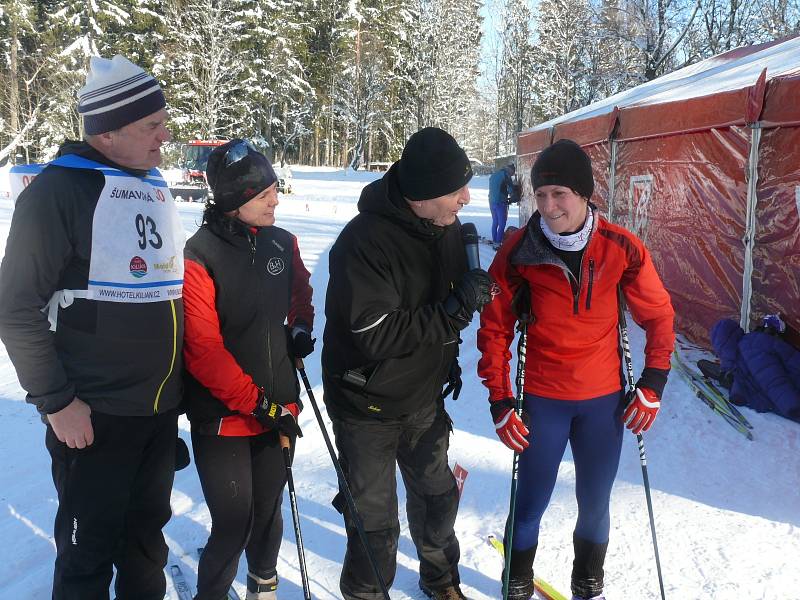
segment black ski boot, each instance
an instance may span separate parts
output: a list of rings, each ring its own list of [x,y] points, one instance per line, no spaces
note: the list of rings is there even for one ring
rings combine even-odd
[[[591,599],[602,595],[604,574],[603,567],[608,543],[598,544],[585,540],[573,535],[573,541],[575,556],[573,564],[571,583],[571,590],[574,596],[581,599]]]
[[[733,372],[729,371],[723,371],[719,363],[711,361],[705,359],[697,360],[697,366],[705,377],[714,380],[727,389],[732,388],[733,378]]]
[[[532,548],[525,550],[512,550],[510,560],[510,572],[508,592],[508,600],[528,600],[534,595],[533,570],[533,563],[537,547],[535,544]]]
[[[449,587],[434,590],[429,588],[420,582],[420,589],[427,597],[433,600],[469,600],[463,594],[458,584],[447,586]]]

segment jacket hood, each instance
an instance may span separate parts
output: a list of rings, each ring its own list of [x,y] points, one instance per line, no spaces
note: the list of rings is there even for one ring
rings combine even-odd
[[[68,140],[59,147],[56,157],[68,155],[76,155],[102,164],[107,165],[139,177],[143,177],[148,174],[148,170],[135,169],[124,167],[114,162],[108,158],[98,150],[85,141],[76,141]]]
[[[378,215],[394,222],[411,234],[424,239],[436,240],[443,236],[446,228],[434,225],[432,221],[418,217],[411,209],[401,193],[397,179],[398,162],[395,162],[382,178],[371,183],[363,189],[358,204],[358,212]],[[447,227],[461,227],[457,219],[454,224]]]

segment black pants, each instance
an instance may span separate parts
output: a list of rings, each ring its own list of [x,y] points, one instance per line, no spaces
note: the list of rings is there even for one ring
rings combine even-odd
[[[174,412],[150,417],[122,417],[93,412],[91,416],[95,443],[84,449],[71,449],[57,439],[51,427],[47,426],[46,445],[52,460],[52,474],[59,501],[54,533],[57,553],[52,596],[54,600],[107,600],[114,567],[118,570],[114,589],[119,600],[162,600],[167,589],[163,568],[167,563],[168,549],[161,530],[171,516],[170,495],[174,477],[175,447],[177,432],[177,416]]]
[[[218,600],[224,597],[236,575],[241,554],[245,549],[249,571],[267,580],[275,575],[283,528],[281,509],[282,494],[286,481],[286,472],[277,432],[267,432],[257,436],[241,437],[192,434],[194,457],[205,499],[210,511],[212,522],[211,533],[199,562],[197,600]]]
[[[333,427],[343,469],[365,529],[371,550],[387,586],[391,586],[396,572],[396,556],[399,533],[398,507],[396,491],[396,464],[400,467],[407,495],[406,508],[410,531],[420,562],[420,579],[429,589],[438,589],[459,583],[458,565],[460,549],[453,529],[458,507],[458,494],[455,479],[447,463],[450,421],[441,403],[434,403],[428,408],[408,417],[383,421],[367,418],[333,418]],[[347,536],[347,547],[339,587],[345,600],[379,600],[383,598],[354,524],[341,494],[334,503],[344,513]]]

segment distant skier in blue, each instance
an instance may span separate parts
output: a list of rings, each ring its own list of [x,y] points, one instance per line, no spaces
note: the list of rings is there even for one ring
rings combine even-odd
[[[515,188],[514,179],[515,169],[515,165],[511,163],[494,172],[490,177],[489,184],[489,200],[492,219],[492,243],[496,249],[502,241],[507,221],[508,207],[513,200],[513,196]]]

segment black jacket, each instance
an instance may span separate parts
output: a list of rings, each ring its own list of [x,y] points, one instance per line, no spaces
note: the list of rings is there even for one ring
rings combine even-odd
[[[396,163],[384,177],[367,186],[362,192],[358,207],[360,212],[342,231],[329,254],[330,275],[326,299],[326,322],[322,360],[326,405],[333,414],[365,414],[380,418],[391,418],[412,413],[439,398],[450,367],[458,353],[459,334],[442,304],[454,285],[467,270],[466,256],[460,235],[460,222],[443,228],[415,216],[396,186]]]
[[[0,274],[0,335],[29,399],[44,414],[57,412],[69,404],[76,395],[91,406],[93,411],[117,415],[145,416],[175,408],[180,401],[183,327],[183,306],[180,300],[135,304],[76,299],[70,307],[59,310],[57,332],[50,332],[47,316],[41,311],[55,291],[63,289],[87,289],[89,272],[94,212],[105,178],[99,171],[47,166],[20,195],[15,207]],[[60,149],[59,155],[76,154],[94,161],[120,168],[86,143],[67,143]],[[139,177],[146,172],[121,169]]]
[[[285,404],[299,401],[299,388],[287,343],[287,333],[284,324],[290,311],[293,278],[295,239],[291,233],[278,227],[263,227],[254,232],[236,220],[219,217],[206,223],[186,242],[185,258],[202,266],[213,282],[215,306],[224,345],[237,364],[267,396]],[[217,433],[223,417],[239,414],[217,398],[187,370],[185,380],[185,408],[194,430],[203,433]],[[198,369],[214,369],[218,375],[234,378],[236,373],[225,374],[222,365],[207,365],[198,359],[197,364],[187,358],[187,367],[194,369],[197,376],[203,379]],[[192,307],[191,298],[187,298],[187,307]]]

